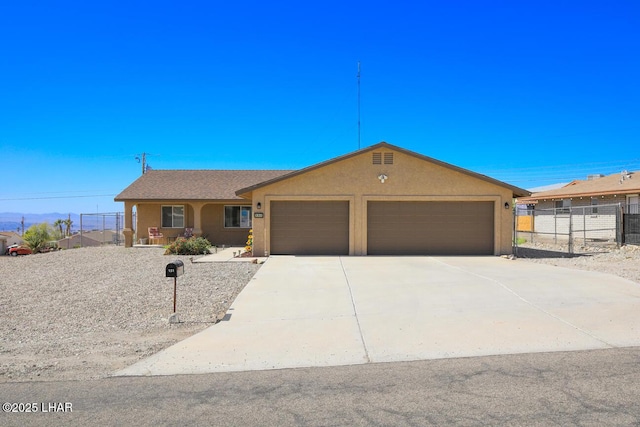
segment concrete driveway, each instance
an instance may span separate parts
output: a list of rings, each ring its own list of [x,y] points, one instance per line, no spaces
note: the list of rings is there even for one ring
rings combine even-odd
[[[357,364],[456,357],[640,346],[640,285],[614,276],[492,257],[310,257],[274,256],[269,259],[238,297],[228,312],[228,319],[123,370],[115,375],[163,375]]]

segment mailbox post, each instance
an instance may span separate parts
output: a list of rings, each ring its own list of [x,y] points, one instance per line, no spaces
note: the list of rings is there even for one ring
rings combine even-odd
[[[177,277],[178,277],[184,274],[184,263],[180,260],[176,260],[166,265],[166,277],[174,277],[174,287],[173,310],[174,315],[176,312],[177,287]]]

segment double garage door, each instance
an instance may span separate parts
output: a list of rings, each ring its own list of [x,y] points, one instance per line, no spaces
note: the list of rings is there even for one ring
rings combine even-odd
[[[494,253],[494,202],[386,202],[370,201],[367,205],[367,254],[372,255],[490,255]],[[271,205],[271,254],[318,255],[349,255],[349,203],[345,201],[273,201]]]

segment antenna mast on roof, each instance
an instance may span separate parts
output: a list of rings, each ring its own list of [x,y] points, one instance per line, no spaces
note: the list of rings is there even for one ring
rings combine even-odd
[[[360,112],[360,61],[358,61],[357,72],[357,116],[358,138],[358,149],[362,148],[361,147],[361,133]]]

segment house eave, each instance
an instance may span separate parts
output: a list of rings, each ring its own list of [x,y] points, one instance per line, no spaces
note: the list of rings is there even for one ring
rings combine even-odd
[[[539,202],[541,200],[558,200],[574,198],[585,197],[614,196],[618,195],[623,196],[630,194],[636,194],[640,193],[640,189],[633,189],[631,190],[625,190],[621,191],[619,190],[577,193],[546,195],[534,196],[522,198],[518,198],[518,204],[535,203]]]

